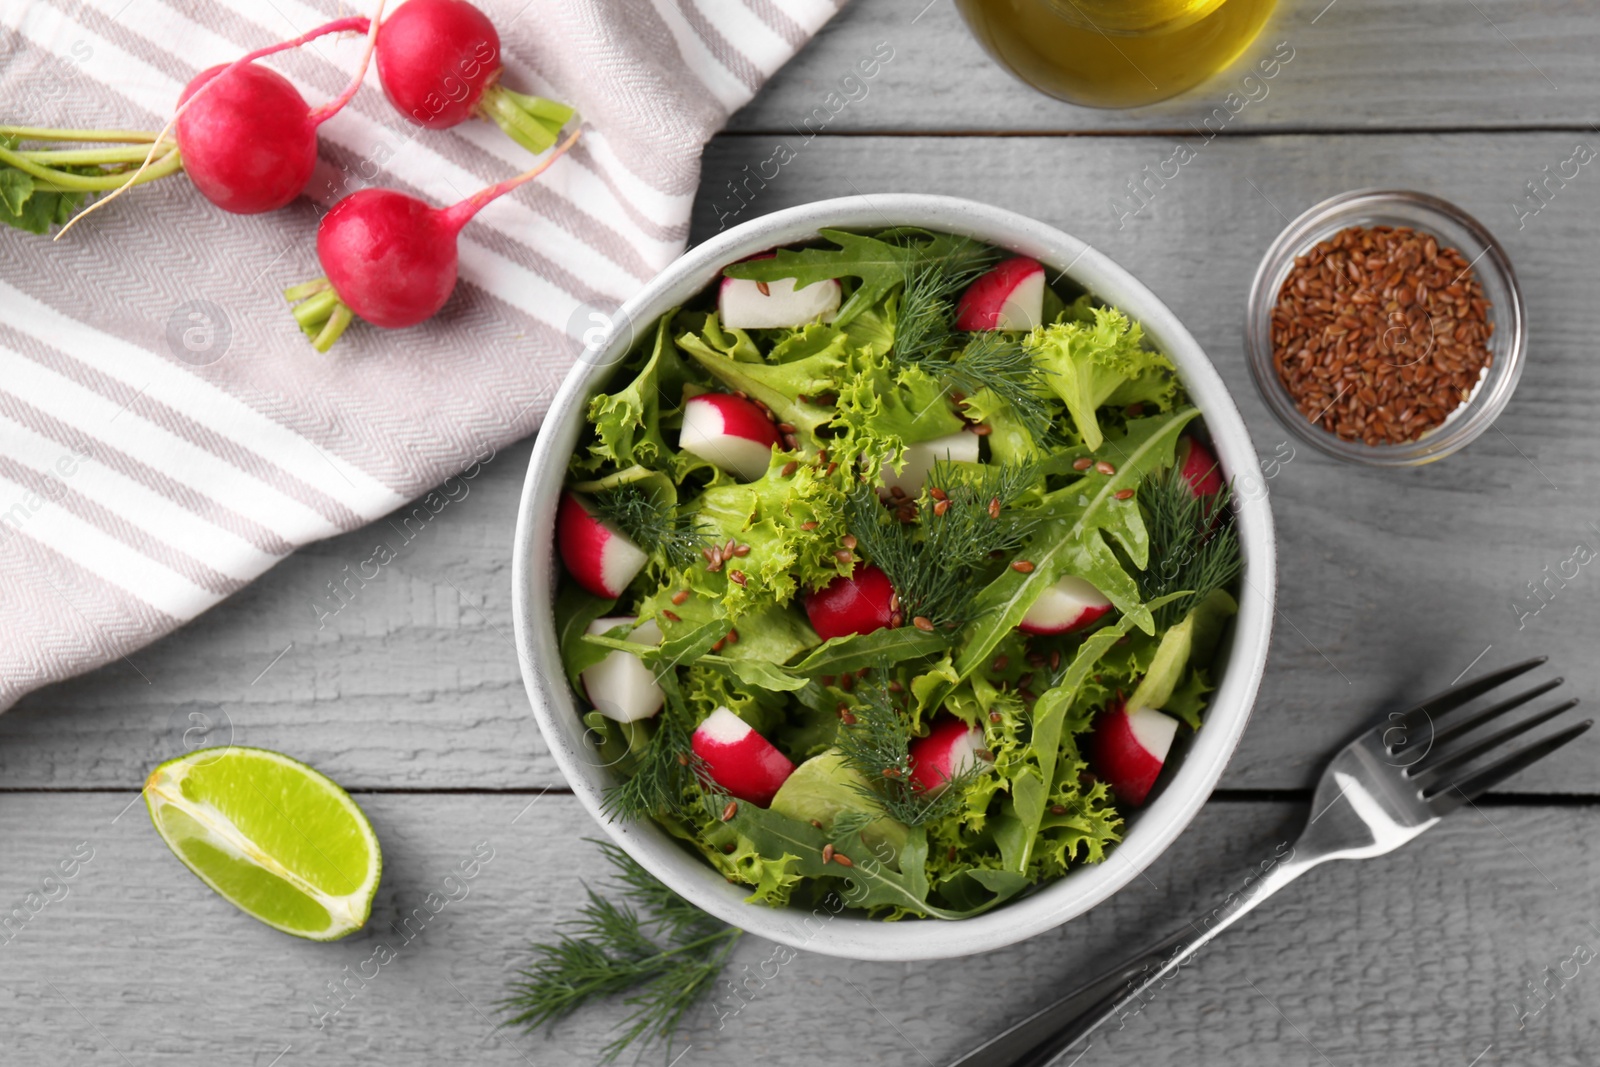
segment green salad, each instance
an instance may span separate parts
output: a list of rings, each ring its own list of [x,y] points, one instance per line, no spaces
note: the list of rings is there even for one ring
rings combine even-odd
[[[555,526],[565,570],[555,612],[565,673],[584,704],[590,758],[616,775],[605,801],[613,819],[654,819],[759,903],[813,907],[827,900],[885,919],[969,917],[1109,853],[1130,814],[1160,790],[1173,740],[1201,727],[1217,644],[1234,611],[1240,556],[1225,484],[1171,361],[1147,344],[1137,321],[1051,279],[1039,264],[957,235],[896,228],[873,234],[825,230],[820,241],[731,264],[716,288],[654,322],[587,408],[587,431],[572,459]]]

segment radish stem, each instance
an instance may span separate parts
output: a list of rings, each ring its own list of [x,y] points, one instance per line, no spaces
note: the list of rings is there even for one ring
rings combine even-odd
[[[326,278],[320,278],[285,289],[283,295],[288,301],[298,301],[332,288]]]
[[[143,168],[130,179],[119,173],[100,176],[83,175],[55,169],[35,162],[29,156],[0,147],[0,161],[61,189],[86,192],[117,190],[127,185],[148,183],[181,169],[181,160],[176,149],[170,149],[151,166]]]
[[[45,166],[66,165],[87,165],[141,162],[148,153],[147,148],[137,144],[125,146],[83,149],[19,149],[18,154]]]
[[[550,155],[533,168],[521,174],[488,187],[440,212],[444,222],[453,232],[457,232],[485,206],[498,197],[533,179],[550,167],[575,144],[582,134],[582,126],[574,130]]]
[[[478,105],[479,109],[520,145],[537,154],[543,152],[555,143],[561,129],[574,113],[572,108],[554,101],[514,92],[496,83],[486,89]]]
[[[157,131],[138,131],[48,128],[0,125],[0,137],[45,141],[74,142],[148,143],[158,140]]]
[[[313,348],[322,353],[327,353],[354,319],[353,313],[349,307],[341,302],[337,303],[323,328],[312,341]]]

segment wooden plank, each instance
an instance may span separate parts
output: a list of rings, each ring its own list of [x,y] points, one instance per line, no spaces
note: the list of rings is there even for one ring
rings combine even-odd
[[[1526,0],[1483,0],[1467,5],[1380,0],[1284,0],[1256,41],[1226,71],[1176,99],[1136,110],[1102,110],[1068,105],[1031,90],[991,60],[969,33],[950,0],[872,0],[849,5],[731,121],[730,129],[804,138],[808,132],[1081,132],[1179,130],[1189,134],[1234,92],[1238,97],[1224,126],[1228,133],[1285,130],[1526,128],[1559,125],[1588,132],[1594,119],[1589,103],[1600,89],[1600,72],[1592,62],[1597,30],[1583,6]],[[1282,43],[1291,59],[1269,80],[1244,81]]]
[[[385,846],[385,875],[369,930],[328,946],[292,940],[242,916],[182,870],[150,828],[141,803],[117,818],[132,793],[9,795],[0,804],[0,905],[8,911],[36,893],[33,916],[0,937],[0,1026],[7,1035],[7,1062],[216,1064],[593,1063],[619,1011],[586,1011],[545,1037],[493,1030],[494,1004],[532,941],[551,938],[557,922],[573,915],[584,884],[605,877],[602,861],[576,837],[594,828],[569,797],[474,797],[360,796]],[[1081,1064],[1142,1063],[1193,1067],[1362,1062],[1466,1065],[1493,1043],[1492,1063],[1588,1064],[1595,979],[1587,968],[1519,1031],[1527,982],[1600,937],[1571,894],[1600,875],[1596,808],[1492,807],[1452,818],[1398,854],[1361,865],[1334,864],[1313,873],[1228,934],[1121,1031],[1105,1037]],[[1249,883],[1303,813],[1287,805],[1216,802],[1145,878],[1080,920],[1012,948],[946,964],[865,964],[802,953],[738,1010],[730,992],[694,1017],[685,1064],[942,1063],[1049,1000],[1054,992],[1206,910]],[[738,948],[733,972],[758,974],[772,947],[750,937]],[[350,981],[342,1007],[328,991],[371,961],[381,942],[397,956]],[[423,923],[401,926],[430,893],[453,898]],[[89,857],[69,879],[44,880],[72,855]],[[461,864],[489,855],[471,880],[460,879]]]
[[[799,156],[740,217],[829,196],[910,189],[979,197],[1075,232],[1143,278],[1196,333],[1231,386],[1263,457],[1289,439],[1260,401],[1244,367],[1240,320],[1255,261],[1286,220],[1324,196],[1349,188],[1386,184],[1437,191],[1480,216],[1502,237],[1524,282],[1532,334],[1529,363],[1512,405],[1494,429],[1459,456],[1415,471],[1381,472],[1346,467],[1300,446],[1270,485],[1280,536],[1282,614],[1257,715],[1223,784],[1232,788],[1307,788],[1321,759],[1370,713],[1428,694],[1465,670],[1547,652],[1580,698],[1600,691],[1600,670],[1589,635],[1600,614],[1587,568],[1521,629],[1511,604],[1583,540],[1600,549],[1593,527],[1600,387],[1590,354],[1600,315],[1591,291],[1600,253],[1585,231],[1594,218],[1600,181],[1587,169],[1520,231],[1511,205],[1523,182],[1570,152],[1568,134],[1236,138],[1209,146],[1121,229],[1111,206],[1121,184],[1170,150],[1161,138],[831,138]],[[508,547],[528,446],[506,449],[390,566],[320,628],[312,604],[391,532],[385,523],[305,550],[192,626],[131,658],[150,684],[123,663],[36,695],[0,719],[0,781],[16,787],[135,786],[155,762],[184,748],[190,713],[226,712],[236,742],[278,747],[319,764],[353,787],[505,788],[560,784],[527,711],[510,639]],[[1512,784],[1528,792],[1595,792],[1592,752],[1584,741]],[[729,136],[712,145],[706,171],[710,189],[760,156],[759,139]],[[716,203],[700,204],[696,237],[716,232]]]

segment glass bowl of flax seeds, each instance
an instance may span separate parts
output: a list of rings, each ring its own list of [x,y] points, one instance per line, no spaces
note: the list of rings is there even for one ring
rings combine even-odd
[[[1306,211],[1280,234],[1262,259],[1249,295],[1245,331],[1250,370],[1267,404],[1291,432],[1326,453],[1360,464],[1390,467],[1421,465],[1453,454],[1486,430],[1505,407],[1521,374],[1526,347],[1525,306],[1506,251],[1478,221],[1445,200],[1411,191],[1361,190],[1335,196]]]

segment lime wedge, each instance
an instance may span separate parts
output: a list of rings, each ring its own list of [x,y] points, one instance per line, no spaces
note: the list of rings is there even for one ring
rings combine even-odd
[[[301,762],[268,750],[232,746],[199,750],[158,765],[145,784],[144,795],[154,826],[177,857],[208,886],[248,915],[283,932],[317,941],[333,941],[363,927],[369,916],[382,865],[378,840],[362,811],[339,785]]]

